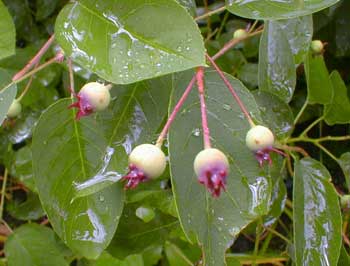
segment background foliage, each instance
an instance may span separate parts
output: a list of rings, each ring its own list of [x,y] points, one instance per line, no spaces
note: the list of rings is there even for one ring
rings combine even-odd
[[[140,0],[71,1],[61,0],[1,0],[0,5],[0,158],[1,185],[0,220],[1,265],[113,266],[252,265],[294,265],[299,266],[350,265],[349,241],[350,137],[349,61],[350,51],[350,2],[343,0],[248,1]],[[168,167],[160,179],[140,184],[136,189],[125,191],[120,180],[127,170],[128,155],[137,144],[155,141],[168,116],[199,66],[206,66],[205,80],[207,108],[213,146],[223,150],[229,159],[230,167],[227,190],[220,198],[212,198],[204,186],[200,185],[193,170],[193,158],[203,147],[199,99],[194,87],[171,127],[164,149],[168,157]],[[246,106],[255,122],[269,127],[276,136],[275,148],[282,150],[285,156],[271,153],[273,163],[260,167],[254,155],[244,144],[249,125],[218,74],[205,60],[206,52],[214,58]],[[76,120],[74,110],[66,108],[75,100],[70,97],[68,66],[72,59],[76,91],[88,81],[112,82],[112,102],[107,110]],[[17,80],[13,78],[54,33],[55,41],[39,63],[45,64],[62,49],[66,58],[62,63],[50,64],[38,72],[38,64],[26,79]],[[14,98],[20,98],[23,109],[19,117],[12,119],[5,117]],[[316,53],[309,48],[313,39],[321,39],[325,46],[323,51]],[[238,29],[246,29],[245,37],[233,39],[233,33]]]

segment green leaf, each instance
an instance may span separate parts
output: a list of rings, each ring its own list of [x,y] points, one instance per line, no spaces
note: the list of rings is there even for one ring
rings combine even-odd
[[[186,266],[193,265],[192,261],[185,255],[179,247],[174,244],[170,242],[166,242],[165,247],[165,252],[169,266]]]
[[[348,95],[347,88],[343,80],[338,71],[333,71],[330,76],[330,79],[332,83],[334,95],[330,103],[330,104],[325,105],[324,111],[325,121],[328,125],[341,124],[345,124],[350,123],[350,101]]]
[[[268,92],[260,91],[254,91],[253,95],[254,95],[256,102],[258,103],[260,112],[263,120],[266,124],[272,131],[277,138],[278,139],[282,139],[290,136],[293,130],[294,117],[289,105],[276,96]]]
[[[185,7],[188,12],[193,16],[197,15],[196,14],[196,1],[194,0],[175,0],[179,3],[184,7]]]
[[[55,10],[59,3],[59,0],[36,0],[36,12],[35,16],[37,21],[41,21],[45,19],[51,15]]]
[[[17,265],[26,266],[67,266],[69,265],[65,260],[56,240],[54,232],[50,229],[46,227],[35,224],[27,224],[18,228],[10,235],[5,244],[5,252],[8,262],[8,266],[19,266]]]
[[[138,254],[129,256],[122,261],[115,258],[108,253],[107,252],[103,252],[96,262],[95,266],[140,266],[144,266],[142,255]]]
[[[208,114],[208,122],[211,130],[212,146],[221,150],[228,156],[230,163],[230,172],[227,182],[227,192],[221,194],[220,198],[213,198],[204,186],[199,183],[193,169],[193,161],[197,153],[203,149],[201,133],[201,120],[199,99],[195,87],[189,96],[180,115],[176,118],[169,134],[169,151],[171,171],[172,185],[181,224],[186,234],[193,242],[197,240],[203,248],[203,255],[204,265],[212,265],[219,266],[224,265],[224,257],[225,251],[232,243],[242,229],[258,217],[267,213],[271,192],[271,185],[270,178],[259,165],[253,154],[245,145],[245,135],[249,129],[249,125],[230,93],[216,72],[206,71],[205,79]],[[255,119],[260,120],[258,108],[254,98],[239,80],[227,75],[228,79],[239,95],[244,103]],[[193,73],[187,72],[179,75],[175,81],[175,85],[172,106],[177,102]]]
[[[341,249],[339,260],[337,265],[339,266],[350,265],[350,257],[346,250],[344,246],[342,246]]]
[[[308,15],[314,13],[318,11],[326,8],[340,1],[338,0],[290,0],[286,1],[276,0],[256,0],[252,1],[232,0],[226,0],[226,5],[228,10],[234,14],[243,17],[254,19],[266,19],[268,20],[285,19]]]
[[[11,16],[7,9],[5,5],[0,0],[0,55],[0,60],[4,58],[12,55],[15,53],[16,41],[16,37],[15,26]]]
[[[308,94],[308,102],[311,104],[319,103],[322,104],[329,104],[332,102],[333,94],[333,88],[332,83],[330,79],[326,64],[322,55],[313,55],[311,50],[308,55],[304,65],[307,82]]]
[[[7,114],[9,108],[16,96],[17,90],[17,86],[14,84],[9,87],[5,90],[1,89],[8,85],[11,81],[11,78],[4,69],[0,69],[0,125],[1,125],[5,118]]]
[[[84,0],[66,5],[57,18],[55,30],[58,42],[69,56],[76,62],[107,80],[117,84],[125,84],[191,68],[201,65],[205,65],[204,44],[197,25],[183,7],[173,0],[155,0],[151,2],[144,0],[130,1],[126,0],[116,1],[108,0],[100,2],[89,0]]]
[[[339,157],[338,162],[341,167],[344,174],[348,190],[350,193],[350,152],[345,152],[347,153],[342,154],[340,158]]]
[[[6,206],[6,210],[8,211],[11,216],[17,219],[26,221],[27,220],[36,220],[45,215],[45,213],[42,208],[39,198],[36,194],[32,193],[28,193],[27,195],[27,199],[23,202],[19,202],[16,200],[9,201]]]
[[[170,77],[137,83],[129,86],[120,86],[111,90],[114,99],[109,109],[77,121],[75,119],[75,112],[67,108],[71,101],[67,99],[60,100],[47,109],[40,118],[34,133],[32,146],[34,175],[40,198],[43,206],[55,231],[71,249],[89,258],[95,259],[106,247],[112,238],[117,226],[123,208],[124,194],[121,184],[115,184],[111,186],[102,188],[95,193],[87,196],[75,199],[76,185],[90,180],[91,183],[102,176],[119,176],[126,173],[127,165],[127,155],[134,145],[151,141],[162,120],[166,114],[170,87]]]
[[[279,24],[279,22],[271,21],[266,21],[264,31],[261,38],[259,53],[259,86],[260,90],[269,92],[276,95],[286,102],[290,101],[294,92],[296,81],[296,75],[294,57],[287,38],[286,34]]]
[[[288,41],[295,59],[295,64],[299,65],[299,64],[303,62],[305,58],[308,53],[310,44],[312,39],[313,31],[313,23],[312,16],[311,15],[305,16],[286,20],[280,20],[277,22],[280,26],[284,33]]]
[[[32,154],[30,146],[26,146],[15,152],[14,162],[12,164],[11,174],[15,177],[27,187],[32,191],[36,192],[35,181],[34,181],[32,165]]]
[[[254,89],[258,87],[258,64],[254,63],[247,63],[238,69],[237,77],[249,88]]]
[[[131,254],[141,253],[150,246],[160,245],[164,244],[165,240],[168,238],[171,231],[179,226],[179,222],[173,217],[158,211],[155,211],[155,217],[150,221],[146,223],[136,216],[136,211],[139,205],[135,204],[128,204],[124,209],[123,215],[122,217],[116,233],[108,249],[111,254],[116,257],[122,259]]]
[[[339,257],[341,245],[341,228],[342,220],[338,197],[334,187],[331,183],[331,177],[327,169],[319,162],[310,158],[305,158],[295,163],[295,170],[293,196],[293,202],[294,210],[293,214],[294,228],[294,243],[296,258],[296,266],[306,265],[310,266],[329,265],[336,265]]]

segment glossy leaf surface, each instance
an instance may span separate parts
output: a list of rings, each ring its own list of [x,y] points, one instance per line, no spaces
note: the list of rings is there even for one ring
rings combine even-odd
[[[15,26],[13,22],[12,18],[5,5],[0,0],[0,55],[0,60],[4,58],[12,55],[15,53],[16,37]]]
[[[248,18],[255,19],[266,19],[270,20],[281,19],[285,19],[308,15],[314,13],[318,11],[326,8],[338,2],[339,0],[273,0],[226,0],[226,5],[228,10],[236,15]]]
[[[305,62],[305,72],[307,81],[308,97],[308,101],[312,104],[316,103],[325,104],[329,104],[332,102],[333,94],[333,88],[332,83],[330,79],[326,64],[322,55],[313,55],[310,51]]]
[[[67,266],[69,265],[65,260],[56,240],[54,232],[49,228],[35,224],[27,224],[16,229],[8,238],[5,245],[5,252],[8,262],[8,266],[19,266],[17,265],[26,266]]]
[[[265,27],[261,39],[259,51],[259,89],[263,91],[267,91],[280,97],[283,101],[288,102],[291,100],[294,92],[296,81],[296,75],[294,57],[291,48],[284,30],[280,27],[279,22],[271,21],[265,22]]]
[[[212,145],[221,150],[227,155],[230,161],[230,172],[227,182],[227,193],[223,192],[219,198],[213,198],[203,185],[199,184],[193,169],[193,161],[197,153],[203,149],[199,99],[195,86],[181,112],[175,120],[169,135],[169,148],[172,185],[181,223],[188,237],[193,241],[197,240],[202,245],[204,265],[219,266],[224,265],[224,257],[225,251],[232,243],[242,229],[258,216],[266,214],[268,210],[268,204],[271,194],[271,185],[270,178],[258,164],[253,154],[245,145],[245,135],[249,128],[249,124],[244,117],[227,89],[216,72],[207,71],[205,76],[206,94],[208,113],[208,120],[211,131]],[[253,96],[236,78],[226,75],[248,109],[256,119],[260,120],[258,108]],[[176,103],[191,77],[191,73],[187,72],[182,74],[176,79],[172,104]]]
[[[287,104],[275,95],[268,92],[260,91],[254,91],[253,95],[257,103],[258,103],[260,112],[263,120],[266,124],[273,132],[277,139],[282,139],[288,136],[292,133],[293,127],[294,117],[293,119],[293,114],[288,104]]]
[[[341,227],[342,221],[338,198],[334,186],[330,183],[331,177],[327,169],[319,162],[310,158],[305,158],[295,163],[295,169],[293,199],[294,213],[293,211],[294,229],[294,243],[296,258],[296,266],[302,266],[337,265],[341,246]]]
[[[290,45],[295,61],[294,59],[296,65],[302,63],[308,53],[311,40],[312,40],[313,30],[313,23],[312,16],[310,15],[308,16],[304,16],[286,20],[279,20],[278,23],[283,31]]]
[[[96,258],[110,242],[116,229],[122,211],[124,194],[121,184],[115,184],[108,187],[98,187],[101,180],[108,179],[112,176],[118,177],[126,172],[127,166],[127,155],[136,144],[151,141],[155,131],[165,116],[169,92],[169,78],[164,78],[127,86],[121,86],[112,91],[115,98],[107,111],[83,118],[79,121],[75,121],[75,112],[67,108],[71,101],[67,99],[56,102],[41,117],[34,133],[32,149],[33,153],[33,166],[36,184],[44,208],[55,230],[70,248],[89,258]],[[93,193],[79,198],[75,198],[78,185],[87,181],[98,186]]]
[[[191,68],[205,64],[204,49],[202,38],[196,24],[186,10],[173,0],[154,0],[150,1],[140,0],[130,1],[126,0],[116,1],[109,0],[101,1],[85,0],[69,4],[63,9],[57,19],[55,30],[58,42],[67,54],[71,56],[73,60],[107,80],[117,84],[125,84]]]
[[[350,100],[348,94],[348,90],[341,76],[338,71],[333,71],[330,76],[330,79],[332,83],[333,89],[334,94],[330,104],[326,105],[324,110],[325,118],[326,123],[330,125],[339,124],[345,124],[350,123]]]
[[[5,90],[0,90],[0,126],[6,117],[9,108],[16,96],[17,90],[17,85],[13,85],[11,86]],[[11,78],[10,77],[5,70],[0,69],[0,88],[2,88],[9,84],[11,82]]]
[[[340,158],[339,157],[338,162],[341,167],[344,174],[348,190],[350,191],[350,152],[345,152],[347,153],[342,154]]]

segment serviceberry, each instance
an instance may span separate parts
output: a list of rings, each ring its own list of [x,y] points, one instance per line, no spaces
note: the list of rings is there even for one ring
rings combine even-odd
[[[110,102],[110,94],[109,90],[110,86],[109,85],[105,86],[106,85],[96,82],[91,82],[84,85],[76,96],[78,101],[69,106],[69,108],[75,107],[79,109],[77,113],[76,118],[78,121],[82,116],[86,116],[96,111],[101,111],[107,108]]]
[[[194,170],[197,176],[199,183],[204,184],[213,197],[219,197],[222,189],[226,192],[226,182],[229,170],[229,163],[227,158],[224,153],[217,149],[213,148],[207,148],[198,153],[194,161]]]
[[[239,29],[235,31],[233,35],[233,38],[236,39],[240,39],[245,37],[249,34],[248,33],[245,29]]]
[[[323,52],[324,48],[324,43],[323,45],[322,41],[318,40],[313,40],[311,43],[311,49],[313,53],[317,54],[321,54]]]
[[[15,98],[11,104],[8,111],[7,112],[7,117],[10,118],[14,118],[18,116],[21,112],[22,111],[22,107],[21,103],[17,100]]]
[[[141,144],[133,149],[129,156],[129,172],[122,178],[127,181],[124,188],[127,189],[131,188],[135,188],[139,183],[144,182],[150,179],[155,179],[159,177],[164,172],[166,165],[166,159],[165,155],[161,149],[157,146],[152,144]]]

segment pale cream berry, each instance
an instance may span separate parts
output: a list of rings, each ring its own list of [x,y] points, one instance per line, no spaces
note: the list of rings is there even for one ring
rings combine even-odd
[[[324,44],[319,40],[313,40],[311,43],[311,48],[312,52],[316,53],[317,54],[322,53],[322,52],[324,49]]]
[[[228,169],[229,167],[229,163],[227,158],[225,154],[219,150],[215,148],[209,148],[203,150],[196,155],[194,162],[194,170],[197,176],[201,174],[201,172],[206,168],[210,168],[207,166],[211,166],[217,164],[221,164]]]
[[[244,38],[248,35],[248,32],[244,29],[239,29],[235,31],[233,35],[234,40],[235,39],[239,39]]]
[[[147,178],[154,179],[162,175],[166,167],[166,159],[165,155],[162,150],[155,145],[149,144],[141,144],[133,149],[129,156],[129,164],[135,167],[139,170],[143,172]]]
[[[22,110],[22,106],[20,102],[15,99],[11,104],[7,113],[7,117],[10,118],[14,118],[18,116],[21,112]]]
[[[274,136],[270,129],[264,126],[258,125],[253,127],[247,132],[246,139],[246,144],[250,150],[255,151],[262,150],[273,146],[274,142]]]
[[[85,97],[86,97],[89,103],[95,111],[101,111],[107,108],[110,102],[111,96],[110,98],[109,86],[104,86],[106,85],[96,82],[92,82],[85,84],[80,90],[78,95]]]

